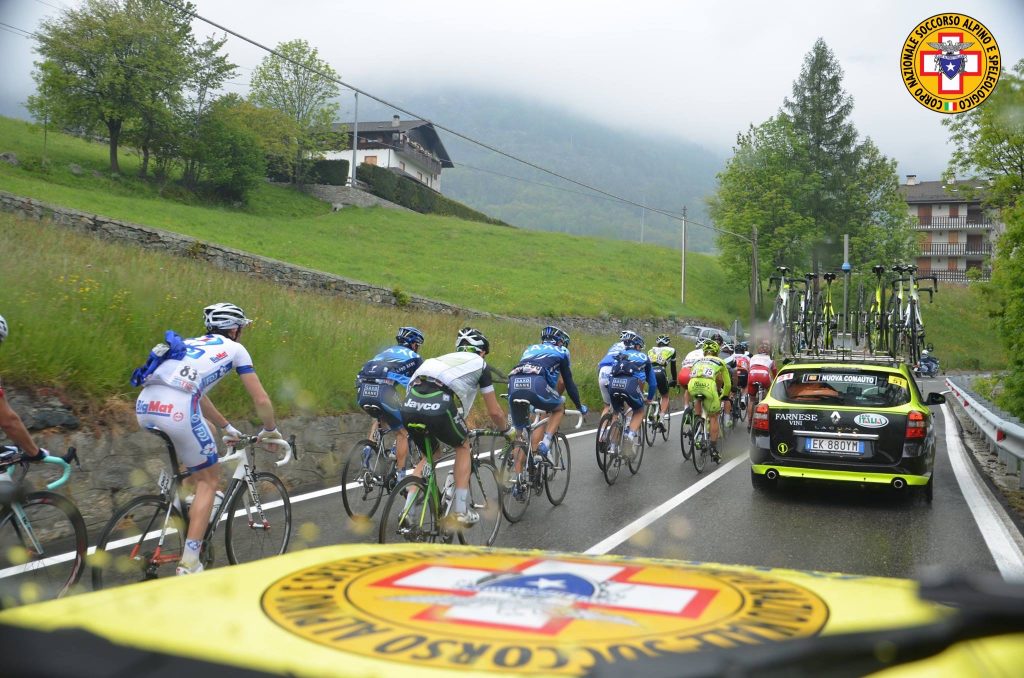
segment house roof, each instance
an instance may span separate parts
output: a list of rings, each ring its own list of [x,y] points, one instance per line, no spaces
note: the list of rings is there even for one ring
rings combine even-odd
[[[978,180],[965,180],[960,182],[949,184],[943,181],[922,181],[914,185],[908,185],[904,184],[899,187],[900,191],[907,203],[934,203],[938,202],[957,203],[973,203],[980,202],[985,188]],[[973,186],[982,189],[982,194],[968,195],[967,191],[959,192],[958,187]]]
[[[424,120],[413,119],[409,120],[399,120],[396,126],[393,120],[379,121],[358,121],[358,133],[360,137],[381,135],[398,132],[403,132],[416,139],[422,143],[435,153],[443,168],[453,168],[454,165],[432,123]],[[335,130],[340,131],[343,127],[349,131],[353,130],[354,122],[340,122],[332,124]]]

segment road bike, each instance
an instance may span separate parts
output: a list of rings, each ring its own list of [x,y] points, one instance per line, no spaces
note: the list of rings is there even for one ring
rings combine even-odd
[[[478,454],[471,454],[471,468],[467,501],[467,505],[477,511],[480,520],[469,526],[460,526],[453,515],[455,484],[454,469],[449,470],[443,489],[438,487],[436,477],[435,440],[421,423],[409,423],[406,428],[423,430],[426,434],[423,451],[424,461],[423,476],[408,475],[396,484],[384,507],[378,531],[378,543],[452,543],[457,538],[461,544],[484,546],[493,545],[499,529],[501,517],[501,494],[493,464],[480,459]],[[470,436],[494,436],[502,433],[483,429],[475,429],[469,432]]]
[[[366,408],[378,421],[370,438],[363,439],[354,444],[344,463],[341,473],[341,492],[343,505],[348,516],[355,521],[369,520],[377,509],[384,495],[389,495],[398,483],[396,452],[397,439],[396,434],[399,428],[390,428],[378,407],[371,405]],[[414,454],[415,447],[410,437],[409,450],[406,460],[406,467],[414,466],[419,454]]]
[[[525,400],[513,400],[512,407],[529,407],[532,421],[528,427],[517,431],[515,439],[504,446],[495,461],[497,465],[499,482],[502,494],[501,502],[502,513],[510,523],[518,522],[525,513],[532,495],[539,495],[543,489],[552,505],[560,505],[566,496],[572,469],[571,453],[568,440],[564,434],[555,432],[546,458],[534,453],[532,432],[547,425],[550,415],[544,416]],[[582,428],[584,417],[582,411],[567,409],[564,414],[579,417],[575,429]],[[521,471],[515,471],[518,460]]]
[[[803,284],[803,290],[799,291],[794,308],[796,318],[794,330],[795,338],[794,352],[804,350],[815,346],[817,342],[817,327],[815,321],[814,313],[817,303],[814,290],[814,282],[818,277],[817,273],[807,272],[799,282]]]
[[[294,435],[287,441],[279,439],[259,439],[255,436],[244,436],[235,442],[224,439],[227,449],[217,463],[235,463],[234,473],[223,497],[218,493],[211,516],[198,518],[208,520],[200,551],[200,561],[206,569],[214,565],[215,555],[213,541],[220,523],[224,523],[226,554],[229,563],[233,565],[283,553],[287,550],[292,530],[291,502],[286,487],[279,477],[269,471],[257,471],[256,454],[250,456],[249,449],[256,446],[273,446],[284,456],[273,465],[280,467],[297,458]],[[182,504],[181,484],[191,473],[181,471],[173,443],[165,433],[156,429],[148,429],[166,443],[172,474],[162,469],[157,482],[159,493],[134,498],[115,512],[99,536],[91,563],[93,587],[98,590],[111,584],[153,579],[173,573],[182,555],[190,518],[188,502]]]
[[[789,269],[783,265],[776,268],[780,275],[769,277],[768,292],[772,291],[772,282],[777,283],[778,292],[773,310],[769,318],[769,324],[771,328],[773,348],[778,351],[795,353],[791,317],[792,313],[791,306],[794,293],[792,288],[795,281],[788,277]]]
[[[838,328],[838,314],[834,306],[832,296],[833,289],[832,285],[837,277],[835,273],[827,272],[822,275],[825,282],[824,290],[819,294],[819,301],[815,304],[814,331],[814,347],[829,351],[835,349],[835,333]]]
[[[876,279],[874,293],[869,306],[862,311],[862,321],[863,335],[868,353],[874,353],[884,351],[888,344],[889,324],[886,320],[886,309],[885,286],[883,282],[883,277],[886,271],[885,265],[874,265],[871,270]]]
[[[622,400],[621,396],[612,395],[614,409],[603,416],[599,423],[596,443],[600,468],[608,485],[614,484],[618,476],[621,464],[625,461],[632,475],[638,472],[643,459],[644,447],[644,432],[638,431],[633,444],[624,443],[624,434],[628,429],[629,422],[632,416],[632,411]]]
[[[667,441],[669,437],[671,425],[671,401],[669,401],[669,408],[668,412],[663,412],[661,408],[661,397],[657,396],[653,402],[647,404],[646,408],[643,431],[645,438],[646,444],[649,448],[653,446],[659,433],[661,434],[663,440]],[[662,415],[667,413],[668,417],[663,420]]]
[[[84,571],[87,547],[87,529],[83,518],[73,501],[52,491],[66,484],[72,470],[69,462],[78,463],[77,452],[72,446],[63,457],[49,456],[39,462],[29,462],[20,448],[3,445],[0,449],[0,569],[0,608],[55,598],[63,596],[77,584]],[[23,483],[30,464],[38,463],[56,466],[62,471],[60,477],[46,484],[46,490],[25,492]],[[20,472],[14,473],[20,463]]]
[[[907,302],[899,322],[899,336],[901,340],[900,344],[896,346],[896,352],[904,357],[910,365],[919,365],[921,352],[925,347],[924,323],[920,311],[920,293],[927,293],[931,302],[938,285],[937,276],[916,276],[917,266],[909,265],[902,268],[907,277],[899,279],[900,284],[906,284],[907,296]],[[932,287],[920,287],[920,281],[932,281]]]
[[[698,474],[702,473],[706,465],[707,459],[710,453],[711,444],[710,435],[710,418],[703,404],[705,397],[702,393],[694,396],[701,404],[700,415],[694,417],[692,436],[690,440],[690,455],[695,469]],[[719,445],[724,444],[725,437],[724,416],[724,407],[718,412],[719,422]],[[720,464],[720,455],[715,461]]]

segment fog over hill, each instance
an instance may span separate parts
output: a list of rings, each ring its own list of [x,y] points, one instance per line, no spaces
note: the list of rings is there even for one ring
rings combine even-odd
[[[429,91],[401,91],[393,100],[404,107],[449,128],[552,171],[634,201],[678,214],[686,204],[690,218],[707,223],[705,199],[714,189],[716,173],[722,168],[725,158],[697,144],[684,141],[670,118],[665,121],[665,129],[631,126],[628,119],[615,129],[551,107],[538,106],[523,98],[453,89]],[[681,221],[598,196],[589,191],[438,130],[456,167],[442,172],[442,193],[518,227],[640,241],[642,222],[645,241],[679,248]],[[713,251],[713,233],[696,226],[687,229],[688,251]],[[393,114],[391,110],[360,100],[360,119],[385,120]]]

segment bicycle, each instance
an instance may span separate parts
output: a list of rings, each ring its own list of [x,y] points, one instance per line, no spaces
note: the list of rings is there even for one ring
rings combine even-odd
[[[397,440],[391,440],[390,445],[385,443],[385,438],[400,429],[390,428],[383,417],[383,413],[376,406],[367,406],[377,421],[372,438],[362,439],[353,445],[344,463],[341,474],[341,492],[343,505],[348,516],[356,522],[369,520],[375,512],[385,494],[391,494],[398,482],[395,452]],[[406,467],[414,466],[413,443],[410,437]]]
[[[191,474],[180,470],[173,443],[165,433],[156,429],[148,429],[165,441],[173,474],[162,469],[157,482],[159,494],[136,497],[115,512],[99,536],[92,562],[92,580],[94,589],[98,590],[114,581],[121,583],[150,580],[173,572],[182,555],[189,522],[189,505],[183,507],[179,491],[182,481]],[[282,481],[273,473],[256,470],[255,456],[250,460],[249,448],[257,444],[272,445],[281,449],[284,456],[274,464],[281,467],[297,456],[294,435],[288,441],[272,439],[260,440],[255,436],[243,436],[239,441],[230,442],[219,463],[235,462],[235,470],[226,492],[216,500],[204,534],[200,551],[200,561],[206,569],[213,564],[215,558],[213,542],[220,522],[225,522],[225,542],[227,558],[231,565],[285,553],[289,544],[292,526],[290,497]],[[113,552],[128,549],[127,553],[119,556]],[[274,497],[269,502],[266,497],[272,493]]]
[[[698,474],[702,473],[705,467],[711,444],[710,437],[710,419],[707,412],[707,408],[703,406],[705,396],[700,393],[694,396],[701,404],[701,415],[694,418],[693,433],[690,443],[690,455],[695,469]],[[719,424],[719,443],[723,443],[725,439],[724,426],[724,406],[716,416],[720,417]],[[720,463],[720,456],[716,459],[716,463]]]
[[[889,325],[885,317],[886,308],[885,287],[882,281],[886,268],[880,265],[875,265],[871,269],[876,278],[875,290],[870,306],[865,312],[863,327],[868,353],[873,353],[883,350],[888,343]]]
[[[457,526],[451,513],[454,505],[454,470],[450,470],[442,490],[437,486],[434,450],[434,441],[428,434],[423,451],[425,461],[423,477],[408,475],[396,484],[385,505],[378,531],[378,543],[452,543],[456,536],[461,544],[484,546],[492,546],[501,525],[500,490],[493,465],[480,460],[478,456],[471,454],[471,469],[467,505],[479,512],[480,520],[472,526],[462,527]],[[499,431],[472,430],[468,435],[502,435]],[[422,423],[409,423],[407,429],[426,429]]]
[[[553,435],[546,461],[533,453],[532,432],[545,426],[551,415],[542,417],[540,412],[531,408],[532,422],[525,430],[517,431],[515,439],[504,446],[496,460],[499,482],[502,494],[501,503],[502,514],[511,524],[521,520],[534,494],[539,495],[542,489],[553,506],[561,505],[566,495],[571,476],[571,454],[568,440],[564,434],[557,432]],[[564,414],[579,417],[575,429],[582,428],[584,417],[582,411],[566,409]],[[526,468],[519,472],[515,472],[516,460],[524,457]],[[516,403],[529,405],[528,401],[512,401]]]
[[[694,429],[694,408],[692,402],[684,408],[681,419],[680,430],[680,445],[681,451],[684,461],[688,461],[692,452],[690,441],[691,441]]]
[[[0,509],[0,579],[9,580],[0,594],[0,607],[61,597],[70,591],[79,581],[84,570],[87,548],[87,530],[83,517],[73,502],[53,491],[66,483],[72,471],[70,461],[80,466],[75,448],[71,447],[63,457],[49,456],[39,462],[60,467],[62,476],[47,484],[45,490],[24,492],[22,483],[29,466],[22,450],[13,446],[1,446],[0,451],[0,486],[4,495]],[[15,479],[15,465],[22,464],[21,471]]]
[[[597,437],[597,449],[600,466],[607,484],[613,486],[618,476],[621,464],[625,460],[632,476],[638,472],[642,461],[644,449],[644,434],[639,430],[630,452],[622,452],[621,444],[633,411],[620,402],[620,406],[604,415],[599,423]],[[613,395],[613,406],[616,399],[622,400]]]
[[[662,421],[661,399],[659,395],[653,402],[647,404],[644,421],[643,432],[647,446],[652,448],[659,432],[662,436],[663,440],[667,441],[669,436],[671,424],[671,401],[669,405],[668,419]]]
[[[920,312],[920,292],[928,293],[930,301],[933,301],[933,296],[937,288],[937,276],[916,276],[917,267],[913,265],[904,266],[902,271],[908,275],[897,282],[907,284],[908,298],[903,314],[900,320],[900,330],[899,334],[902,340],[901,345],[895,348],[904,355],[909,364],[914,365],[919,364],[921,352],[924,347],[924,325]],[[931,288],[920,287],[921,280],[930,280],[934,283]]]
[[[795,353],[791,320],[792,313],[790,300],[793,293],[792,285],[798,281],[787,277],[790,268],[783,266],[775,267],[780,275],[769,277],[768,292],[772,292],[772,282],[778,283],[778,293],[773,310],[769,318],[769,323],[772,333],[772,344],[779,350]]]
[[[838,314],[834,306],[832,296],[832,285],[837,277],[835,273],[827,272],[822,275],[825,282],[824,290],[819,296],[819,301],[815,306],[815,347],[828,351],[835,349],[835,338],[834,333],[838,326]]]

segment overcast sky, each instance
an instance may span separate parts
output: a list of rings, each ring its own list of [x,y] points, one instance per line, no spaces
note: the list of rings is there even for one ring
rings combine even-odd
[[[726,156],[738,132],[775,114],[799,72],[802,59],[819,35],[831,46],[845,71],[845,88],[855,99],[854,121],[862,135],[871,136],[886,154],[898,160],[901,174],[916,173],[923,179],[937,179],[949,153],[941,115],[921,107],[907,92],[900,79],[899,56],[904,39],[920,20],[942,11],[959,10],[986,24],[998,41],[1005,65],[1024,58],[1024,0],[924,1],[858,0],[854,2],[671,0],[438,0],[431,2],[404,0],[194,0],[200,14],[267,45],[299,37],[307,39],[347,82],[401,105],[404,88],[461,85],[535,99],[613,126],[640,125],[702,144]],[[31,92],[32,42],[0,30],[0,59],[5,73],[0,82],[0,114],[25,115],[20,105]],[[78,5],[77,0],[0,0],[0,21],[31,31],[57,7]],[[241,69],[232,90],[242,92],[262,52],[232,37],[226,49]],[[197,21],[196,32],[203,36],[215,30]],[[351,115],[351,97],[345,97],[343,111]],[[414,111],[430,118],[432,111]]]

